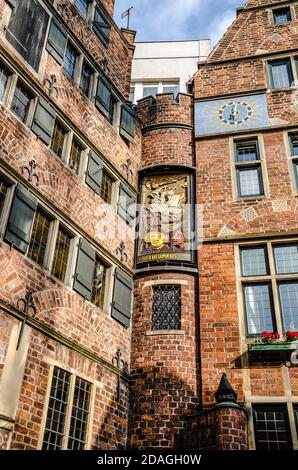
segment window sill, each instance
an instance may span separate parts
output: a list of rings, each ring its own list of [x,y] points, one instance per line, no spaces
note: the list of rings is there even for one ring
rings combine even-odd
[[[174,335],[178,335],[183,336],[187,333],[183,330],[151,330],[145,332],[145,336],[155,336]]]
[[[243,197],[239,197],[235,200],[238,201],[253,201],[266,199],[267,196],[266,195],[262,195],[260,196]]]
[[[271,93],[286,92],[284,91],[292,92],[297,90],[297,87],[295,86],[290,86],[292,87],[275,88],[268,88],[268,92]]]

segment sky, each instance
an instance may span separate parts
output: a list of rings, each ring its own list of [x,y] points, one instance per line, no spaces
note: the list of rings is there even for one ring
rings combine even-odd
[[[242,6],[246,0],[115,0],[115,13],[114,17],[117,24],[121,27],[127,27],[127,18],[121,19],[121,13],[133,6],[131,17],[130,28],[137,30],[137,34],[136,41],[202,39],[211,38],[214,46],[222,36],[235,17],[236,8]]]

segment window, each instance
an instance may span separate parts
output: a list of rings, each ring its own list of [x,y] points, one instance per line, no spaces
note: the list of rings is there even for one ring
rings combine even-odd
[[[29,245],[28,253],[28,257],[41,266],[43,266],[45,261],[46,252],[49,236],[51,223],[52,221],[45,212],[38,207],[35,216],[32,232]]]
[[[0,63],[0,101],[3,101],[4,96],[6,91],[9,78],[11,74],[1,62]]]
[[[269,69],[271,85],[271,88],[287,88],[291,86],[293,81],[293,76],[290,59],[286,59],[284,60],[278,60],[269,62]]]
[[[58,279],[64,283],[66,275],[67,272],[69,255],[72,237],[60,224],[59,226],[56,243],[55,247],[54,256],[51,273]]]
[[[159,286],[153,287],[152,317],[152,330],[179,330],[181,322],[181,286],[168,285],[170,286]]]
[[[106,47],[108,46],[109,42],[111,25],[107,17],[100,6],[96,5],[94,18],[93,25],[93,29],[95,33]]]
[[[90,1],[88,0],[74,0],[74,4],[83,17],[84,18],[86,19],[88,14],[89,4],[90,6]]]
[[[59,64],[62,65],[64,60],[65,55],[65,51],[68,39],[68,34],[64,27],[53,17],[52,20],[49,32],[46,46],[46,50],[50,53]]]
[[[241,271],[245,314],[248,335],[255,335],[260,334],[264,331],[276,332],[278,323],[282,325],[283,331],[278,331],[281,335],[286,331],[297,331],[298,327],[298,243],[282,243],[270,242],[265,245],[241,246],[240,249]],[[273,297],[273,291],[277,293]]]
[[[30,107],[33,98],[31,94],[23,85],[23,84],[18,81],[15,89],[11,105],[11,110],[22,122],[27,123]]]
[[[104,304],[105,287],[106,283],[107,266],[102,262],[98,256],[96,256],[95,263],[94,277],[93,282],[92,297],[91,302],[101,309],[103,308]]]
[[[73,79],[74,77],[75,69],[77,61],[79,54],[76,49],[72,46],[72,44],[68,42],[65,52],[63,66],[63,68],[69,77]]]
[[[84,149],[83,148],[75,139],[73,139],[71,147],[70,158],[69,163],[69,167],[78,175],[79,173],[81,161],[82,153]]]
[[[258,142],[257,138],[252,140],[238,141],[235,142],[236,168],[238,197],[244,198],[247,197],[257,197],[263,195],[264,193],[261,163]]]
[[[174,98],[176,98],[179,92],[179,86],[174,84],[170,85],[163,85],[163,93],[172,93],[174,94]]]
[[[81,78],[79,87],[81,92],[86,96],[89,97],[90,88],[92,79],[93,71],[93,70],[84,60],[81,73]]]
[[[264,450],[268,451],[275,450],[287,450],[292,449],[292,442],[287,409],[287,405],[253,405],[253,412],[256,446],[257,450]]]
[[[55,124],[53,135],[50,146],[51,150],[58,156],[62,159],[64,149],[67,132],[60,124],[60,123],[56,121]]]
[[[136,87],[130,87],[129,100],[130,102],[134,102],[135,88]]]
[[[101,188],[101,196],[104,201],[109,204],[111,204],[112,200],[113,181],[110,177],[106,172],[107,171],[103,171],[102,177]]]
[[[68,372],[57,367],[54,367],[46,420],[42,449],[45,450],[60,450],[64,449],[73,450],[84,450],[87,442],[87,432],[90,409],[91,388],[91,384],[79,377],[72,375]]]
[[[143,97],[151,96],[156,97],[156,96],[158,93],[158,86],[144,86],[143,89]]]
[[[44,43],[49,17],[49,16],[39,2],[32,0],[19,0],[12,12],[10,20],[6,32],[6,36],[8,40],[24,59],[31,65],[34,70],[38,71]]]
[[[114,109],[116,102],[116,100],[112,94],[111,88],[108,83],[103,76],[99,76],[96,96],[95,101],[96,106],[109,121],[112,125],[114,118]]]
[[[285,7],[281,8],[275,9],[273,11],[273,18],[274,24],[280,24],[285,23],[291,21],[291,12],[290,7]]]
[[[298,190],[298,134],[290,134],[289,137],[290,148],[292,165],[293,169],[295,183],[294,184],[296,191]]]

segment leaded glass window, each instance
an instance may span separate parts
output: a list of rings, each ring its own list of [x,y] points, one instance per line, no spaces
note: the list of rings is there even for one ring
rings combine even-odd
[[[55,154],[61,158],[62,158],[63,154],[64,147],[66,135],[67,135],[67,131],[58,123],[60,122],[56,122],[55,125],[53,135],[51,142],[50,147]]]
[[[268,274],[267,252],[266,247],[247,247],[241,249],[241,257],[242,275],[246,277],[249,276],[253,276],[264,275]]]
[[[28,253],[28,257],[34,261],[41,266],[45,265],[44,264],[47,246],[49,235],[51,220],[40,208],[38,208],[35,215],[33,227],[29,245]]]
[[[58,279],[63,282],[64,282],[67,270],[70,247],[71,242],[72,238],[68,232],[60,225],[59,228],[56,243],[54,254],[54,258],[52,268],[52,274]]]
[[[42,449],[45,450],[84,450],[87,442],[88,423],[90,411],[91,387],[90,383],[77,376],[73,376],[68,372],[57,367],[54,367],[46,420]]]
[[[74,139],[72,143],[70,155],[69,167],[73,170],[74,170],[76,174],[79,174],[81,159],[82,154],[83,150],[83,147]]]
[[[270,284],[256,284],[254,285],[248,285],[244,286],[244,295],[247,327],[248,335],[253,335],[262,333],[264,331],[268,331],[272,332],[274,330],[273,321],[273,308],[271,287]]]
[[[65,52],[64,60],[63,64],[63,68],[70,78],[74,79],[74,74],[77,60],[79,55],[77,51],[71,43],[68,43]]]
[[[6,90],[9,77],[11,74],[6,68],[6,67],[1,64],[3,63],[0,63],[0,101],[2,101]]]
[[[103,171],[101,187],[101,196],[104,201],[109,204],[111,204],[112,200],[113,181],[108,174],[104,171]]]
[[[4,180],[3,180],[1,176],[0,183],[0,219],[1,219],[5,203],[9,186],[9,184]]]
[[[63,439],[65,432],[66,414],[67,412],[71,373],[68,372],[58,368],[59,367],[54,367],[53,377],[52,382],[48,407],[47,417],[42,449],[45,450],[61,450]]]
[[[22,122],[26,123],[28,116],[29,111],[32,98],[32,96],[30,92],[19,82],[18,82],[15,89],[12,101],[11,107],[11,111],[17,116],[21,119]]]
[[[81,73],[80,88],[81,92],[86,96],[88,97],[91,84],[91,81],[93,73],[93,70],[84,60]]]
[[[152,319],[152,330],[179,330],[181,323],[181,286],[167,285],[165,286],[159,286],[153,287]]]

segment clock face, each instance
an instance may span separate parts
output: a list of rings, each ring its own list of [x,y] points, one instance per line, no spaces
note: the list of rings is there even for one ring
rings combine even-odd
[[[264,128],[270,125],[267,106],[267,99],[265,94],[257,94],[238,97],[219,99],[212,99],[195,103],[195,131],[196,135],[203,135],[235,132],[250,129]]]
[[[236,126],[244,123],[248,121],[252,116],[252,110],[251,106],[247,103],[240,101],[232,101],[225,104],[219,111],[219,117],[225,124],[229,124],[231,126]]]

